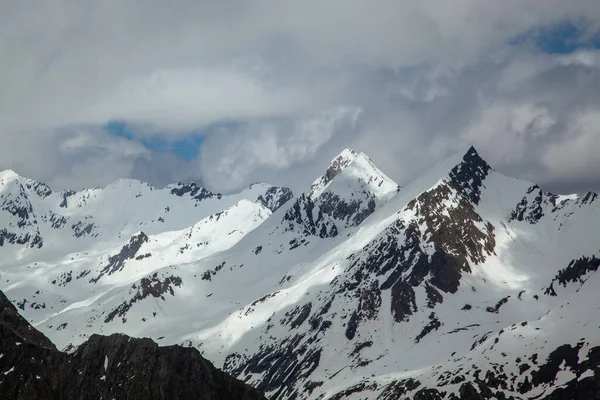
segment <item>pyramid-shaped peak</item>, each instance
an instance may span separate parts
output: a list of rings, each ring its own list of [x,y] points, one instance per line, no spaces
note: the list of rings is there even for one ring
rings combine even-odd
[[[368,190],[380,195],[383,191],[386,196],[389,191],[397,192],[399,187],[395,182],[388,177],[378,168],[377,168],[366,154],[347,148],[340,153],[331,161],[325,174],[316,179],[311,186],[309,197],[313,199],[319,196],[327,190],[331,189],[333,182],[338,182],[341,175],[348,175],[343,179],[344,183],[338,183],[347,188],[354,185],[349,181],[360,181],[367,182],[367,186],[373,186]],[[337,190],[341,188],[334,184]],[[346,174],[346,170],[351,172]]]
[[[310,197],[318,196],[333,179],[337,176],[349,165],[355,160],[358,155],[358,153],[352,149],[346,148],[335,157],[331,161],[324,175],[321,176],[315,180],[311,186]]]
[[[474,146],[470,146],[466,153],[465,153],[463,157],[463,161],[468,162],[474,162],[472,161],[480,162],[484,162],[485,164],[485,160],[483,160],[477,151]]]
[[[474,146],[470,146],[468,150],[465,155],[465,157],[469,156],[473,157],[474,156],[478,156],[478,153]]]
[[[463,156],[461,160],[450,172],[450,178],[454,187],[463,192],[477,205],[480,199],[480,189],[486,176],[493,170],[486,161],[482,159],[474,147],[472,145]]]
[[[489,164],[481,157],[477,151],[474,146],[470,146],[466,153],[462,156],[461,160],[456,167],[457,170],[468,169],[472,171],[478,170],[487,172],[493,170]]]
[[[460,148],[450,156],[444,160],[437,163],[436,166],[440,173],[446,173],[450,170],[460,170],[470,165],[473,168],[477,167],[485,169],[491,169],[487,162],[481,157],[474,146],[465,147],[465,146]]]

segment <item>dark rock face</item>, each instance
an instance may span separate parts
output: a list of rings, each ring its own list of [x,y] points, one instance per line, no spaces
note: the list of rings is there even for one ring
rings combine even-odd
[[[39,197],[44,198],[48,197],[49,196],[53,193],[49,186],[48,187],[45,183],[32,181],[28,181],[25,185],[29,190],[33,190]]]
[[[425,336],[434,330],[438,330],[442,325],[442,324],[436,316],[434,312],[432,312],[429,316],[429,318],[430,322],[424,326],[422,330],[419,335],[415,338],[415,343],[417,343],[421,341]]]
[[[58,214],[51,211],[46,212],[48,213],[43,214],[40,218],[42,221],[48,224],[54,229],[59,229],[66,225],[68,218],[64,216]]]
[[[599,196],[597,193],[593,192],[589,191],[591,192],[588,192],[581,198],[580,205],[585,205],[590,204],[597,200]]]
[[[295,231],[304,236],[331,237],[337,236],[341,228],[358,226],[370,215],[375,211],[376,205],[375,198],[373,194],[364,190],[357,194],[357,199],[345,200],[334,192],[326,191],[316,198],[303,194],[296,199],[284,216],[282,222],[286,231]]]
[[[2,332],[0,344],[3,348],[8,345],[4,339],[5,337],[12,336],[19,338],[21,343],[32,343],[47,349],[56,350],[54,344],[40,332],[32,328],[26,320],[19,314],[17,310],[0,290],[0,328]],[[0,366],[5,362],[4,357],[0,359]],[[3,354],[2,349],[0,353]]]
[[[329,398],[329,400],[342,400],[347,398],[354,394],[372,390],[377,388],[376,384],[369,385],[364,383],[361,383],[354,385],[345,390],[341,392],[336,393],[336,394]]]
[[[182,279],[177,276],[168,276],[161,279],[158,276],[156,272],[152,275],[141,279],[139,285],[133,284],[130,290],[130,294],[134,293],[130,300],[121,303],[118,307],[111,311],[105,319],[105,323],[111,322],[116,316],[123,318],[134,304],[150,296],[156,298],[160,298],[164,300],[164,295],[168,293],[172,296],[174,295],[174,287],[180,287],[182,284]]]
[[[97,234],[93,234],[93,231],[95,227],[95,223],[85,223],[81,221],[80,221],[70,226],[72,227],[74,236],[78,238],[85,236],[92,236],[96,238]]]
[[[210,198],[215,198],[219,199],[223,196],[218,193],[213,193],[202,187],[201,187],[194,183],[185,184],[179,183],[176,187],[171,189],[171,194],[181,197],[187,195],[196,200],[199,201]]]
[[[243,354],[233,353],[226,357],[223,369],[232,375],[247,382],[255,376],[260,375],[261,379],[256,385],[259,390],[270,393],[270,398],[276,399],[280,398],[301,399],[320,385],[318,381],[311,381],[311,374],[319,367],[323,346],[320,342],[325,337],[325,333],[331,326],[331,321],[325,319],[329,311],[330,303],[324,305],[316,311],[314,305],[310,302],[300,306],[295,307],[287,312],[279,321],[268,320],[268,327],[259,341],[263,342],[270,334],[269,330],[276,324],[289,327],[290,335],[278,342],[272,342],[261,345],[258,352],[251,354]],[[367,304],[369,300],[365,299],[365,310],[369,308]],[[260,298],[255,303],[263,301],[267,298]]]
[[[417,391],[414,396],[414,400],[443,400],[445,396],[445,392],[441,392],[435,389],[422,389],[418,391]]]
[[[0,229],[0,248],[6,244],[17,244],[22,245],[29,244],[29,247],[34,248],[41,248],[43,245],[43,240],[39,232],[39,230],[33,234],[27,233],[23,234],[19,234],[15,232],[9,232],[6,228]]]
[[[295,231],[307,236],[317,236],[322,238],[329,237],[333,237],[338,234],[338,230],[335,224],[327,218],[324,214],[315,204],[311,198],[304,194],[302,194],[287,211],[284,216],[282,221],[286,231]],[[313,215],[316,207],[316,219]]]
[[[462,384],[459,390],[461,400],[483,400],[482,396],[477,390],[470,382],[467,382]]]
[[[550,286],[546,288],[545,293],[546,295],[557,296],[554,286],[555,282],[565,287],[570,283],[578,282],[581,284],[585,283],[583,278],[589,273],[597,271],[600,266],[600,259],[595,256],[589,257],[584,257],[571,261],[567,267],[559,271],[555,278],[551,282]]]
[[[496,303],[494,307],[490,307],[492,306],[486,308],[486,311],[492,313],[498,313],[500,308],[503,305],[507,303],[510,296],[508,296],[501,299]]]
[[[552,351],[544,362],[537,362],[535,353],[529,358],[534,363],[533,367],[525,363],[520,365],[518,371],[513,368],[504,368],[508,365],[494,364],[481,368],[474,364],[465,369],[461,368],[454,371],[446,371],[440,374],[434,387],[422,387],[419,382],[411,378],[390,382],[378,398],[389,400],[399,398],[446,399],[459,400],[534,399],[551,400],[600,399],[600,347],[592,347],[586,352],[581,352],[584,343],[579,343],[573,346],[566,344],[558,347]],[[555,388],[556,381],[559,371],[570,371],[575,376],[569,381]],[[447,396],[446,387],[461,383],[457,393],[451,393]],[[543,388],[541,394],[533,396],[531,390]],[[517,365],[523,360],[519,357],[514,361]],[[488,371],[483,373],[483,368]]]
[[[62,208],[67,208],[68,206],[68,198],[76,194],[76,192],[70,190],[66,190],[68,191],[63,192],[63,198],[59,206]]]
[[[417,308],[414,289],[405,281],[400,279],[391,287],[391,311],[396,322],[409,321],[409,316],[416,312]]]
[[[319,198],[319,206],[323,213],[330,216],[335,219],[343,221],[349,226],[357,226],[361,223],[370,215],[375,211],[376,203],[373,195],[365,191],[362,191],[361,196],[366,198],[369,200],[354,200],[346,201],[342,199],[336,194],[326,190]]]
[[[537,185],[535,185],[529,188],[526,195],[512,212],[510,217],[512,220],[525,221],[531,224],[536,224],[544,215],[544,208],[548,208],[555,211],[557,206],[556,202],[558,197],[556,195],[542,191]]]
[[[359,303],[357,309],[352,314],[348,322],[345,334],[348,340],[352,340],[361,321],[373,320],[377,317],[381,304],[381,291],[378,286],[377,281],[372,281],[370,287],[368,285],[365,290],[359,290]]]
[[[195,349],[176,346],[160,347],[150,339],[138,339],[116,334],[107,337],[94,335],[71,354],[59,352],[47,338],[28,324],[17,312],[8,299],[0,291],[0,372],[0,394],[3,399],[132,399],[242,399],[246,400],[265,399],[259,392],[218,370]]]
[[[108,263],[101,271],[97,277],[90,279],[90,283],[96,283],[105,275],[110,275],[123,269],[127,260],[134,259],[143,244],[148,242],[149,238],[143,231],[138,234],[131,237],[129,243],[123,246],[121,250],[118,254],[109,257]]]
[[[541,190],[538,185],[533,185],[528,189],[526,194],[523,198],[511,213],[510,220],[524,221],[533,224],[538,223],[542,217],[547,214],[555,214],[569,206],[573,207],[577,206],[579,208],[590,205],[598,199],[598,194],[593,192],[589,192],[582,196],[572,199],[564,199],[560,201],[558,195]],[[565,213],[565,217],[569,217],[572,214],[573,208],[567,208],[572,212]]]
[[[32,248],[41,248],[43,245],[43,239],[39,231],[38,222],[31,203],[28,197],[24,187],[21,183],[17,182],[15,191],[0,195],[0,212],[7,213],[11,215],[15,221],[0,229],[0,247],[9,244],[27,245]]]
[[[298,382],[308,378],[319,365],[321,356],[321,348],[310,349],[305,341],[305,334],[297,334],[279,344],[269,345],[262,347],[259,353],[246,360],[237,354],[228,355],[223,368],[234,376],[258,374],[266,374],[257,386],[259,390],[267,392],[275,392],[271,397],[275,399],[283,397],[294,399],[300,399],[302,394],[293,386]]]
[[[408,393],[413,391],[418,388],[422,384],[418,381],[411,378],[405,380],[393,382],[386,387],[379,397],[379,399],[384,400],[392,400],[400,398],[404,398]]]
[[[293,197],[293,193],[289,188],[285,187],[279,187],[273,186],[266,191],[264,195],[260,195],[257,199],[257,202],[269,209],[273,212],[277,210],[287,202]]]
[[[478,154],[474,147],[471,147],[465,155],[461,163],[451,170],[450,174],[451,182],[451,186],[465,195],[475,204],[479,204],[481,193],[481,188],[483,185],[483,181],[492,169]]]

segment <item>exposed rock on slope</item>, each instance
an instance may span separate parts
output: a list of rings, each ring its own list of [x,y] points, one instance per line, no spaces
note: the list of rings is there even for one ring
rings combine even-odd
[[[177,399],[237,399],[254,400],[265,399],[257,391],[218,370],[195,349],[178,346],[160,347],[150,339],[137,339],[117,334],[106,336],[93,335],[71,354],[59,352],[45,336],[36,330],[20,315],[8,299],[0,291],[0,398],[5,399]]]

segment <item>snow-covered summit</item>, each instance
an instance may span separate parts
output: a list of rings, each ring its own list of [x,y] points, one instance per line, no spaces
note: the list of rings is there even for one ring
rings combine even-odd
[[[0,171],[0,182],[3,183],[16,179],[20,177],[16,172],[10,169],[6,169],[8,170]]]
[[[309,235],[317,235],[321,237],[333,237],[346,228],[358,226],[361,222],[392,197],[400,190],[399,186],[374,165],[372,161],[363,153],[358,153],[350,149],[346,149],[332,160],[324,174],[315,180],[308,193],[298,196],[292,204],[283,219],[287,226],[285,230],[293,230],[298,229]]]
[[[367,155],[361,152],[359,153],[351,149],[345,149],[331,161],[325,173],[314,181],[309,192],[309,197],[314,200],[320,196],[327,190],[335,192],[343,190],[348,185],[352,186],[359,182],[372,191],[377,198],[383,198],[393,192],[399,190],[398,185],[380,170],[375,165]],[[335,182],[339,183],[334,187],[329,188]]]
[[[339,155],[333,158],[324,174],[315,180],[311,186],[309,197],[314,198],[319,196],[337,175],[338,175],[349,165],[350,165],[358,155],[354,150],[346,148]]]

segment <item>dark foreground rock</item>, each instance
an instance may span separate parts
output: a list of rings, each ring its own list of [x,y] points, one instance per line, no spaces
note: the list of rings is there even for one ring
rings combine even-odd
[[[17,311],[10,301],[0,291],[0,398],[5,399],[213,399],[242,399],[246,400],[265,399],[258,391],[218,370],[195,349],[178,346],[160,347],[150,339],[138,339],[119,334],[108,336],[93,335],[71,354],[58,351],[48,338],[31,326]]]

